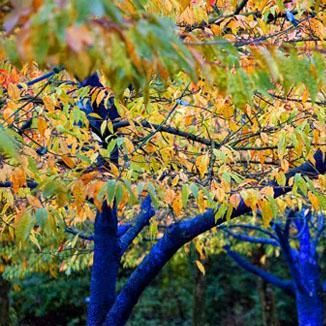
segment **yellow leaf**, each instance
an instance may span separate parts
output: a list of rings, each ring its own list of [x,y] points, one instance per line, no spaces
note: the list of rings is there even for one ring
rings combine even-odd
[[[96,99],[96,104],[99,106],[102,101],[105,97],[106,95],[106,91],[104,90],[100,90],[100,91],[97,96]]]
[[[115,164],[111,163],[110,164],[110,171],[113,175],[118,177],[120,173],[119,170]]]
[[[199,156],[196,160],[196,162],[195,164],[199,172],[201,177],[203,177],[207,171],[209,162],[209,158],[208,154],[207,154]]]
[[[285,186],[286,182],[286,177],[284,173],[285,172],[281,172],[277,173],[275,177],[277,182],[280,186]]]
[[[91,102],[93,105],[96,101],[98,95],[101,90],[102,89],[97,88],[93,90],[91,96]]]
[[[129,138],[125,137],[124,139],[124,143],[128,152],[128,153],[132,153],[134,150],[134,146],[132,142],[131,142]]]
[[[197,267],[202,274],[205,275],[205,268],[203,264],[198,260],[195,261],[195,262],[197,266]]]
[[[77,207],[80,207],[84,202],[86,198],[85,188],[84,183],[80,180],[78,180],[73,184],[72,189],[72,193],[76,201]]]
[[[261,194],[268,197],[272,197],[274,196],[274,192],[273,187],[269,186],[268,187],[264,187],[261,191]]]
[[[284,172],[287,172],[289,168],[289,162],[287,160],[283,159],[281,161],[281,167]]]
[[[224,188],[218,187],[214,190],[214,193],[215,197],[219,202],[223,202],[225,198],[226,194],[224,190],[222,189]]]
[[[315,211],[319,210],[320,205],[318,197],[311,192],[309,190],[308,195],[308,197]]]
[[[269,202],[265,200],[264,200],[260,202],[260,206],[259,204],[261,210],[263,219],[263,223],[265,227],[268,227],[273,217],[273,214],[272,209]]]
[[[260,192],[257,191],[253,189],[250,189],[246,191],[241,191],[240,193],[246,205],[249,207],[254,211],[256,210],[258,201],[259,201],[261,196]]]
[[[8,86],[8,93],[11,99],[16,100],[18,100],[20,97],[20,91],[18,87],[14,84],[10,83]]]
[[[107,120],[105,120],[101,123],[100,130],[102,136],[103,136],[107,127]]]
[[[205,259],[205,256],[202,243],[199,241],[194,240],[196,241],[193,242],[198,253],[201,260]]]
[[[199,210],[201,213],[204,212],[204,211],[206,207],[206,200],[204,199],[204,195],[202,190],[201,189],[198,193],[197,204],[199,208]]]
[[[302,103],[306,103],[309,97],[309,93],[307,89],[308,88],[305,88],[303,93],[302,96]]]
[[[49,112],[53,112],[55,111],[55,107],[56,105],[55,101],[52,100],[50,96],[44,96],[43,98],[43,102],[46,108]]]

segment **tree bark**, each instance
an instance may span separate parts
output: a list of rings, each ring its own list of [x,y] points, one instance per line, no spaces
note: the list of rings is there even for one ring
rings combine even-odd
[[[270,284],[264,280],[258,277],[257,283],[257,287],[260,299],[261,306],[262,312],[262,324],[265,326],[279,326],[279,323],[277,319],[276,314],[275,300],[273,290]],[[265,253],[264,249],[260,247],[254,257],[254,263],[259,266],[266,268],[266,267],[262,259]]]
[[[262,312],[263,325],[266,326],[279,326],[279,323],[276,314],[274,293],[272,287],[265,281],[260,278],[258,278],[258,288],[260,300],[261,300]]]
[[[324,315],[323,302],[321,294],[315,293],[309,293],[312,295],[307,294],[303,294],[299,292],[296,295],[296,304],[297,308],[298,322],[300,326],[324,326],[323,319]]]
[[[117,276],[120,263],[120,250],[117,233],[117,216],[116,209],[113,209],[107,206],[105,201],[102,208],[102,212],[98,212],[96,216],[94,232],[94,255],[91,280],[90,294],[91,292],[88,314],[88,325],[93,326],[102,325],[108,310],[110,309],[114,302],[116,297],[116,288]]]
[[[195,269],[195,283],[193,295],[193,304],[192,325],[195,326],[203,326],[205,321],[205,303],[206,281],[206,275],[204,275],[196,266]],[[208,265],[208,258],[201,259],[199,254],[197,252],[197,259],[202,263],[206,271],[206,269]]]

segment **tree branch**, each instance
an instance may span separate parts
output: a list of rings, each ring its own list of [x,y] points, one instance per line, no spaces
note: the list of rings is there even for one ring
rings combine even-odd
[[[195,135],[178,129],[176,128],[162,125],[151,123],[145,120],[144,120],[140,122],[135,122],[135,125],[140,125],[145,128],[153,129],[159,129],[159,132],[163,132],[183,137],[187,139],[188,140],[203,144],[208,146],[212,146],[212,141],[208,139],[201,137]],[[129,121],[123,120],[124,121],[113,122],[113,127],[117,129],[124,127],[130,126],[130,125]],[[214,142],[214,146],[218,149],[222,146],[218,142]]]
[[[285,258],[291,274],[295,284],[301,291],[305,291],[304,286],[302,283],[301,277],[293,256],[293,250],[290,246],[288,239],[288,238],[283,232],[281,228],[278,224],[274,224],[275,231],[279,239],[279,242],[282,249],[282,253],[284,254]]]
[[[65,227],[65,232],[75,235],[78,235],[79,238],[85,240],[92,241],[94,240],[94,236],[93,234],[89,235],[86,234],[77,229],[76,229],[69,227]],[[126,224],[122,224],[118,225],[117,234],[118,237],[122,237],[128,230],[132,225],[128,223],[124,223]]]
[[[237,7],[233,14],[234,15],[238,15],[244,8],[247,4],[248,2],[248,0],[243,0]]]
[[[264,238],[253,237],[243,234],[241,234],[235,233],[229,230],[225,227],[226,228],[222,227],[224,228],[219,228],[228,235],[229,235],[238,240],[251,243],[255,243],[259,244],[270,245],[277,247],[279,246],[279,244],[276,240]]]
[[[128,248],[129,246],[132,242],[146,225],[149,225],[149,219],[155,215],[155,212],[151,204],[151,198],[148,194],[147,196],[144,200],[141,205],[141,209],[139,214],[136,218],[135,224],[129,228],[126,232],[120,239],[120,250],[122,256]]]
[[[26,187],[31,189],[35,189],[38,185],[38,183],[34,181],[27,181],[26,183]],[[12,182],[8,181],[4,181],[6,182],[0,182],[0,188],[11,188],[13,186]]]
[[[79,238],[85,240],[92,241],[94,240],[94,236],[92,235],[87,235],[83,233],[79,230],[69,227],[65,227],[65,232],[75,235],[78,235]]]
[[[252,230],[265,234],[271,238],[278,240],[276,236],[270,232],[260,227],[255,225],[243,224],[231,224],[227,226],[224,226],[228,228],[228,229],[235,228],[240,228]]]
[[[57,74],[63,70],[64,68],[63,66],[60,66],[53,68],[51,71],[34,79],[27,82],[26,83],[27,86],[31,86],[37,83],[47,79],[51,77],[56,74]],[[18,84],[18,88],[22,89],[23,87],[22,85]]]
[[[225,246],[224,248],[226,251],[229,257],[230,257],[241,267],[247,271],[258,276],[267,282],[281,289],[286,293],[292,295],[294,294],[294,290],[293,283],[289,280],[283,280],[276,276],[271,273],[267,272],[260,268],[254,265],[242,257],[242,256],[235,252],[231,250],[229,246]]]

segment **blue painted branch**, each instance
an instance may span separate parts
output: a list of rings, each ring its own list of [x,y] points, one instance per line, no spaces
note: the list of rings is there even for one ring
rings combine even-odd
[[[139,215],[136,217],[135,224],[131,227],[128,230],[120,239],[120,245],[121,255],[125,254],[124,253],[132,242],[145,226],[150,224],[149,223],[150,219],[155,215],[155,212],[151,204],[151,197],[148,195],[144,200],[141,205],[141,209]]]
[[[260,227],[254,225],[246,224],[232,224],[223,226],[219,227],[221,228],[226,228],[231,229],[235,228],[246,229],[256,231],[264,234],[268,236],[273,239],[277,240],[277,238],[275,235],[268,231]]]
[[[224,247],[228,255],[229,256],[241,267],[247,271],[258,276],[267,282],[281,289],[286,293],[292,295],[294,294],[294,288],[293,283],[289,280],[283,280],[276,276],[271,273],[267,272],[260,268],[254,265],[237,253],[231,250],[229,246]]]
[[[64,69],[63,66],[61,66],[53,68],[50,72],[46,73],[45,74],[27,82],[26,83],[27,86],[31,86],[35,84],[44,80],[48,79],[54,75],[57,74]],[[24,88],[23,87],[23,86],[19,84],[16,86],[20,89]]]
[[[289,242],[289,238],[283,232],[281,228],[278,224],[275,224],[274,226],[276,234],[277,234],[282,251],[291,274],[291,276],[293,280],[296,287],[301,290],[304,291],[304,287],[301,279],[297,264],[296,263],[293,254],[293,250],[290,246]]]
[[[235,233],[231,231],[226,228],[222,228],[221,230],[226,233],[226,234],[231,236],[235,239],[246,242],[253,243],[268,245],[272,245],[273,246],[278,247],[279,245],[278,241],[271,239],[255,237],[249,236],[244,234],[236,233]]]

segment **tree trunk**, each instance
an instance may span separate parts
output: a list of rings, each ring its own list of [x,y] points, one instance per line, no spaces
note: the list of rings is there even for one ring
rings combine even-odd
[[[9,324],[9,299],[10,283],[4,279],[3,279],[1,275],[0,276],[0,326],[8,326]]]
[[[267,326],[278,326],[279,324],[276,314],[275,299],[273,290],[270,284],[260,278],[256,281],[258,282],[257,286],[260,299],[261,306],[262,312],[262,325]],[[263,259],[265,252],[263,248],[259,248],[254,255],[254,263],[259,266],[266,268],[265,258]]]
[[[195,266],[196,271],[195,272],[195,284],[193,298],[193,312],[192,321],[193,321],[192,325],[195,326],[200,326],[204,325],[205,315],[205,298],[206,280],[206,276],[196,267]]]
[[[299,280],[297,281],[296,296],[296,302],[298,318],[298,322],[300,326],[322,326],[323,324],[324,310],[322,296],[322,290],[320,268],[318,261],[318,257],[315,244],[310,235],[309,225],[305,220],[297,219],[295,221],[297,229],[300,234],[299,241],[300,245],[299,252],[296,258],[296,266],[299,272]],[[307,220],[309,218],[306,214],[302,216]]]
[[[201,272],[197,266],[195,266],[195,275],[194,279],[195,283],[193,295],[192,323],[193,326],[203,326],[205,323],[205,302],[206,280],[206,275]],[[199,253],[195,246],[191,246],[194,251],[194,258],[200,262],[203,266],[206,272],[208,265],[208,257],[206,257],[202,248]],[[192,263],[193,266],[193,260]]]
[[[316,293],[311,293],[311,296],[297,292],[296,295],[296,304],[297,308],[298,322],[300,326],[323,326],[323,301],[321,295]]]
[[[278,326],[279,324],[276,314],[275,302],[274,293],[272,287],[266,282],[260,278],[258,278],[258,287],[259,295],[261,303],[262,311],[262,320],[263,318],[262,324],[265,326]]]
[[[120,262],[120,253],[117,232],[117,220],[116,209],[108,207],[104,202],[101,212],[98,212],[96,216],[94,231],[94,257],[91,277],[90,300],[88,311],[88,326],[97,326],[103,324],[107,313],[113,304],[116,296],[116,286],[117,278]]]

